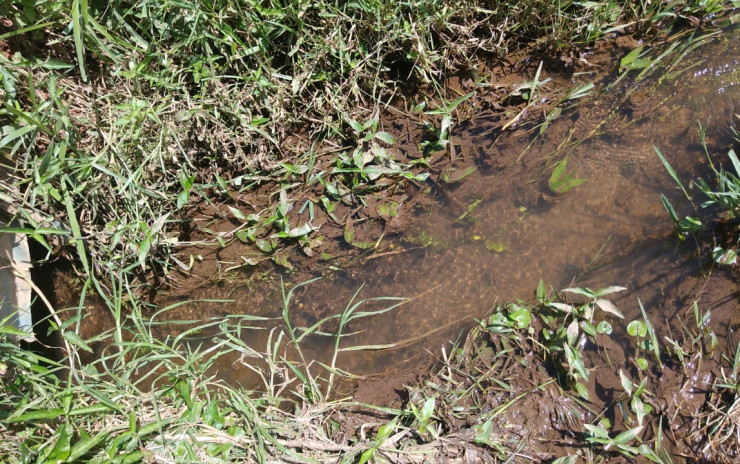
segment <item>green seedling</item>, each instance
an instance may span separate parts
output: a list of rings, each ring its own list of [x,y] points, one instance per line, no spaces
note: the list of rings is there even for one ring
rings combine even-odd
[[[699,346],[703,353],[710,355],[714,352],[718,344],[717,338],[715,334],[710,328],[711,313],[708,309],[703,315],[698,308],[698,304],[695,300],[692,307],[697,333],[692,339],[692,343]]]
[[[432,421],[435,409],[436,401],[434,397],[430,397],[425,400],[420,409],[412,401],[409,405],[417,426],[419,435],[423,437],[429,432],[430,436],[435,439],[439,436],[439,432]]]
[[[567,158],[557,162],[548,180],[548,186],[550,191],[555,194],[563,194],[580,185],[588,181],[585,179],[576,178],[573,174],[566,172]]]
[[[573,384],[583,398],[588,399],[587,390],[580,380],[588,380],[588,371],[583,360],[581,351],[588,339],[597,344],[596,334],[610,335],[612,329],[611,325],[605,320],[594,325],[595,312],[597,308],[606,313],[622,318],[624,317],[614,304],[603,297],[618,292],[625,291],[624,287],[612,286],[595,291],[588,288],[566,288],[563,292],[571,293],[589,298],[586,303],[576,305],[559,302],[553,302],[545,301],[545,307],[554,312],[552,316],[542,316],[550,328],[543,328],[543,335],[545,346],[555,354],[554,359],[558,367],[561,363],[561,357],[557,354],[561,352],[567,367],[565,374],[566,383]],[[544,287],[539,284],[537,294],[543,299]]]
[[[363,464],[371,460],[395,430],[397,426],[397,419],[393,418],[389,423],[385,424],[379,428],[375,438],[372,442],[372,446],[361,454],[358,464]]]
[[[643,378],[639,385],[635,386],[629,378],[624,373],[620,368],[619,375],[621,384],[629,400],[629,408],[635,416],[639,426],[643,426],[644,418],[652,412],[652,406],[644,402],[644,396],[646,395],[645,388],[647,377]],[[628,419],[626,415],[624,419]]]
[[[619,434],[612,438],[607,430],[601,425],[583,424],[589,434],[585,440],[589,443],[593,443],[603,445],[604,451],[614,450],[627,457],[632,458],[640,454],[640,449],[629,444],[639,436],[645,426],[640,426],[629,429]]]
[[[449,103],[442,98],[440,108],[423,112],[429,116],[441,115],[442,119],[438,128],[431,123],[425,120],[422,124],[426,132],[427,139],[419,144],[419,149],[427,155],[444,150],[450,144],[450,130],[454,124],[454,120],[452,114],[458,106],[466,100],[472,97],[475,93],[471,92],[456,99]]]
[[[642,315],[642,320],[634,320],[629,323],[627,327],[627,333],[635,339],[635,360],[636,364],[641,371],[646,371],[650,365],[647,360],[641,353],[652,353],[661,370],[663,366],[660,356],[660,350],[656,334],[654,328],[651,323],[639,298],[638,302]]]

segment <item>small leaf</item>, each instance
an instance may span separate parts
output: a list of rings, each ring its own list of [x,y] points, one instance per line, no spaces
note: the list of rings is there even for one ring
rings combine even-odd
[[[610,323],[606,321],[601,321],[597,326],[597,332],[601,334],[610,335],[612,332],[612,327]]]
[[[178,209],[182,209],[187,203],[189,199],[189,190],[182,190],[178,196],[176,201],[176,205]]]
[[[595,296],[600,297],[610,294],[620,292],[627,290],[627,288],[626,287],[618,286],[610,286],[598,290],[595,295]]]
[[[475,172],[478,169],[474,166],[471,166],[462,170],[444,170],[440,178],[443,182],[448,183],[453,183],[458,182],[468,176]]]
[[[165,214],[159,217],[153,222],[149,232],[152,236],[156,234],[162,230],[170,213]]]
[[[566,288],[561,291],[566,292],[578,294],[585,296],[589,298],[594,298],[597,296],[591,289],[585,288],[576,287],[574,288]]]
[[[146,266],[146,259],[151,248],[151,244],[150,239],[146,238],[140,242],[138,248],[138,260],[140,265],[143,270]]]
[[[630,379],[626,376],[622,370],[620,368],[619,373],[620,380],[623,390],[630,396],[632,396],[633,386],[633,385]]]
[[[363,452],[358,462],[358,464],[364,464],[368,462],[374,455],[376,448],[371,448]]]
[[[375,137],[376,139],[380,140],[385,143],[391,145],[393,145],[397,143],[397,141],[393,136],[386,132],[376,132]]]
[[[523,306],[513,305],[511,306],[515,309],[509,313],[509,317],[514,321],[518,329],[524,329],[530,326],[531,320],[531,313],[529,309]]]
[[[377,445],[375,446],[379,446],[386,441],[395,430],[397,422],[397,418],[395,418],[383,426],[379,427],[376,439],[377,439]]]
[[[552,302],[547,304],[549,305],[547,306],[557,309],[566,313],[572,313],[574,309],[572,305],[570,305],[563,303],[556,302]]]
[[[584,400],[589,401],[590,401],[589,393],[587,387],[580,382],[575,382],[575,387],[578,393]]]
[[[431,418],[435,408],[435,398],[428,398],[425,402],[421,409],[420,414],[421,419],[425,422]]]
[[[642,51],[644,46],[642,44],[636,48],[632,50],[620,60],[620,72],[626,69],[633,69],[633,65],[638,59]]]
[[[648,369],[648,363],[646,359],[641,357],[642,358],[637,358],[635,361],[637,366],[640,370],[644,371]]]
[[[540,279],[537,287],[535,291],[535,296],[539,303],[544,303],[547,295],[546,294],[547,291],[544,283],[542,279]]]
[[[573,347],[576,344],[579,333],[579,325],[577,320],[573,320],[567,328],[566,332],[568,344]]]
[[[246,243],[250,242],[253,238],[254,232],[253,228],[248,230],[240,230],[235,233],[235,235],[241,242]]]
[[[246,216],[238,209],[230,206],[228,206],[228,208],[233,216],[237,219],[242,221],[246,220]]]
[[[737,252],[732,249],[725,249],[721,247],[715,247],[712,253],[714,259],[718,264],[727,265],[733,265],[737,263]]]
[[[348,123],[353,130],[357,132],[361,132],[365,129],[362,124],[354,120],[350,119]]]
[[[272,257],[272,259],[276,264],[289,270],[292,270],[293,268],[292,264],[289,261],[287,256],[285,255],[276,255]]]
[[[595,303],[604,311],[608,313],[612,314],[620,318],[624,319],[624,316],[617,308],[613,303],[607,300],[603,299],[597,299]]]
[[[602,427],[589,424],[584,424],[584,427],[593,435],[600,438],[609,439],[609,436],[607,430]]]
[[[475,427],[476,433],[474,439],[473,438],[474,443],[478,444],[491,445],[491,440],[490,438],[493,433],[493,425],[491,419],[489,419],[480,426]]]
[[[630,336],[636,337],[645,337],[647,333],[647,328],[645,324],[641,321],[637,320],[634,320],[629,323],[627,327],[627,331]]]
[[[310,233],[315,230],[311,224],[307,223],[302,226],[292,229],[288,231],[288,237],[302,237]]]
[[[621,433],[612,440],[617,444],[626,444],[632,440],[639,435],[643,428],[643,426],[639,426]]]
[[[508,249],[508,248],[504,243],[487,239],[484,243],[485,248],[489,251],[492,251],[497,253],[501,253],[509,250]]]
[[[596,336],[597,332],[597,328],[586,320],[582,320],[579,324],[579,325],[584,332],[593,337]]]
[[[268,240],[262,239],[259,239],[255,240],[255,246],[260,250],[265,253],[270,253],[273,249],[272,245]]]

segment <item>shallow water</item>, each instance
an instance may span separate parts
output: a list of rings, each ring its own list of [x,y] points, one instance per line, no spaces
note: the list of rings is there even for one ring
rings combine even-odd
[[[707,128],[707,144],[716,159],[723,159],[731,140],[730,124],[740,123],[733,115],[740,112],[740,41],[737,32],[728,32],[688,54],[682,64],[695,65],[676,78],[655,87],[655,81],[633,82],[626,78],[575,109],[566,112],[528,148],[532,138],[490,137],[485,124],[457,134],[464,160],[481,168],[459,185],[421,203],[412,226],[396,244],[397,254],[370,260],[362,267],[333,272],[296,292],[291,310],[295,326],[306,326],[344,309],[359,289],[358,298],[389,296],[410,298],[405,304],[383,315],[364,318],[349,325],[348,330],[358,332],[346,341],[348,345],[399,344],[393,349],[353,352],[340,358],[341,367],[357,374],[412,370],[429,362],[442,346],[454,340],[496,304],[531,295],[540,278],[557,289],[575,285],[597,287],[622,284],[630,290],[615,300],[629,320],[638,314],[637,298],[641,298],[651,318],[661,321],[675,316],[664,312],[663,295],[680,287],[683,275],[701,273],[699,261],[691,261],[692,243],[679,244],[659,197],[664,192],[680,213],[690,214],[692,210],[654,153],[657,146],[688,185],[688,179],[708,175],[707,161],[698,132],[698,123]],[[253,312],[258,308],[267,316],[277,316],[281,308],[275,280],[270,293],[258,286],[209,289],[196,296],[230,298],[239,304],[193,306],[193,314]],[[551,193],[547,181],[556,164],[567,157],[567,172],[587,182],[561,195]],[[306,342],[310,355],[327,362],[333,347],[331,340],[317,338]],[[224,357],[216,367],[231,380],[247,381],[230,359]],[[268,341],[266,330],[250,336],[249,343],[258,349]],[[379,309],[388,303],[375,301],[359,309]],[[460,220],[468,205],[478,204],[464,219]],[[422,236],[429,247],[418,247]],[[687,295],[695,290],[683,287]]]

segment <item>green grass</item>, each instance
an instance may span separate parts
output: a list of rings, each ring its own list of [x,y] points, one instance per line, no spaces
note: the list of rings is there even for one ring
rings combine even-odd
[[[169,257],[176,243],[180,217],[196,204],[228,202],[233,218],[244,223],[238,238],[273,256],[276,262],[287,265],[286,257],[273,255],[285,246],[314,250],[312,221],[300,222],[286,212],[293,206],[304,205],[309,188],[318,200],[310,206],[332,212],[341,201],[362,204],[363,195],[394,184],[422,181],[423,164],[413,167],[388,149],[395,141],[378,124],[378,114],[392,98],[409,85],[428,86],[455,72],[475,68],[477,62],[528,45],[558,56],[563,50],[585,45],[617,31],[634,30],[650,31],[670,28],[674,22],[700,20],[729,7],[730,2],[680,1],[664,6],[659,3],[542,1],[489,3],[422,0],[407,2],[205,2],[176,3],[169,0],[100,2],[76,0],[63,2],[16,2],[1,7],[0,14],[7,19],[0,36],[8,42],[12,56],[0,59],[0,78],[4,89],[0,120],[0,145],[15,176],[2,182],[3,199],[34,237],[65,243],[94,236],[84,247],[95,262],[128,272],[138,268],[160,270],[174,266]],[[264,211],[246,211],[239,197],[268,182],[273,200]],[[445,141],[453,122],[450,110],[442,122],[431,119]],[[213,236],[208,242],[221,246],[237,236]],[[71,229],[76,216],[80,234]]]

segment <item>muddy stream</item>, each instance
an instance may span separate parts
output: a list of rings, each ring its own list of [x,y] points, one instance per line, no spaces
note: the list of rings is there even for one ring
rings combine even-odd
[[[356,300],[384,296],[409,298],[404,304],[384,314],[358,320],[346,329],[353,334],[341,346],[395,344],[395,348],[346,352],[339,357],[339,367],[359,375],[391,374],[398,379],[430,366],[442,347],[458,339],[493,306],[517,298],[530,298],[540,279],[557,289],[573,286],[601,287],[618,284],[629,289],[614,300],[630,321],[639,315],[637,300],[641,299],[659,332],[686,315],[688,306],[697,298],[703,310],[725,308],[718,334],[722,340],[738,318],[735,287],[728,281],[723,294],[701,300],[706,275],[712,270],[706,255],[697,257],[694,241],[678,242],[659,195],[664,193],[681,214],[694,214],[690,205],[667,174],[653,148],[660,148],[685,183],[698,176],[708,177],[708,164],[697,128],[705,126],[708,151],[722,163],[733,139],[730,125],[740,123],[733,115],[740,112],[740,42],[737,31],[725,33],[687,55],[681,64],[688,68],[679,77],[657,84],[655,78],[642,81],[584,74],[578,77],[582,82],[598,78],[613,84],[552,122],[542,136],[511,136],[494,130],[483,120],[455,132],[459,163],[477,167],[473,174],[442,192],[433,188],[417,203],[409,226],[383,255],[366,260],[362,266],[332,269],[310,276],[302,274],[283,276],[288,288],[310,277],[324,277],[297,290],[290,307],[293,325],[306,327],[327,316],[341,312],[359,290]],[[226,283],[198,290],[187,297],[230,301],[189,303],[177,308],[178,319],[204,319],[231,314],[256,314],[278,318],[282,309],[279,277],[273,276],[241,285]],[[251,370],[242,369],[233,355],[218,360],[218,374],[233,382],[250,383]],[[567,191],[555,194],[548,184],[553,171],[564,159],[566,175],[586,181]],[[333,339],[315,336],[304,341],[307,354],[328,363],[333,349]],[[266,348],[269,330],[249,331],[248,343],[259,350]],[[389,302],[376,301],[362,305],[359,310],[378,310]],[[625,329],[613,320],[617,334]]]

